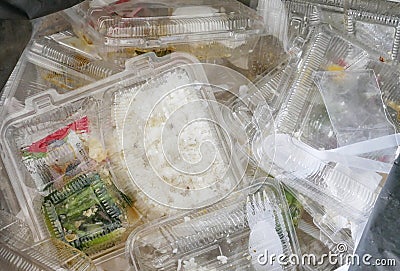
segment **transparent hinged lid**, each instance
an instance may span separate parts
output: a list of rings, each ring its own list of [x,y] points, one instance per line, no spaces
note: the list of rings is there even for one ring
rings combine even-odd
[[[289,264],[283,268],[276,263],[270,267],[271,262],[266,263],[266,249],[270,253],[282,254],[285,259],[293,254],[299,255],[297,239],[282,191],[276,180],[267,179],[235,193],[213,206],[183,214],[143,226],[131,234],[126,245],[126,252],[130,256],[136,270],[257,270],[295,270],[296,266]]]
[[[324,100],[329,116],[337,137],[339,146],[342,146],[357,142],[391,134],[394,133],[394,128],[389,122],[386,116],[379,86],[375,74],[373,70],[358,70],[356,71],[331,71],[315,72],[314,80],[317,85]]]
[[[300,71],[287,75],[291,77],[288,85],[279,82],[269,81],[258,87],[263,95],[270,93],[274,95],[277,92],[284,96],[282,105],[274,117],[277,130],[273,136],[274,127],[268,126],[259,126],[260,132],[256,134],[253,143],[253,152],[262,167],[272,168],[271,174],[302,193],[316,199],[320,204],[346,214],[348,218],[360,221],[367,217],[373,206],[379,190],[378,185],[382,177],[373,171],[367,179],[372,179],[370,183],[365,182],[366,177],[357,170],[351,170],[342,164],[333,161],[325,156],[324,150],[334,149],[339,145],[323,100],[313,80],[313,72],[317,71],[340,72],[359,66],[369,55],[356,43],[351,42],[327,26],[320,26],[315,29],[309,44],[305,48],[303,59],[294,70]],[[270,141],[274,139],[276,149],[275,155],[272,151]],[[261,115],[257,117],[262,120],[270,117]],[[275,90],[278,85],[284,87]]]
[[[0,268],[3,270],[18,270],[25,271],[48,270],[95,271],[96,268],[88,257],[81,252],[65,244],[58,240],[52,239],[48,239],[38,243],[34,243],[28,226],[19,219],[3,211],[0,211]]]
[[[400,32],[400,3],[397,1],[384,1],[362,0],[347,0],[345,13],[346,29],[348,33],[352,34],[361,42],[371,50],[377,52],[380,56],[382,61],[388,61],[393,60],[398,61],[400,58],[399,54]]]
[[[238,1],[226,0],[216,2],[208,0],[196,1],[174,1],[156,0],[151,2],[139,1],[124,1],[115,3],[105,7],[97,8],[90,8],[86,10],[78,10],[78,14],[86,13],[86,19],[89,25],[95,29],[85,32],[95,33],[108,45],[148,47],[157,47],[162,44],[185,42],[192,42],[204,40],[226,39],[243,40],[250,35],[262,33],[263,29],[263,22],[256,12]]]
[[[2,154],[9,176],[16,176],[12,184],[24,217],[32,230],[35,240],[41,240],[51,234],[90,254],[117,244],[123,238],[127,228],[134,226],[145,213],[138,213],[137,209],[156,209],[149,202],[159,202],[169,207],[186,208],[208,205],[221,199],[234,190],[244,173],[235,157],[234,145],[230,143],[202,66],[190,54],[174,53],[163,58],[156,58],[154,54],[147,54],[127,62],[125,71],[63,95],[51,90],[26,99],[24,109],[7,117],[2,124],[1,137]],[[101,208],[95,204],[98,200],[108,213],[97,219],[103,220],[105,215],[111,217],[101,231],[107,235],[95,234],[90,230],[74,232],[87,223],[80,223],[97,214]],[[156,186],[180,175],[185,182],[175,183],[176,188],[161,191],[172,196],[158,199],[161,190],[149,190],[149,184]],[[156,165],[153,172],[142,163],[157,163],[162,159],[167,162],[176,162],[174,155],[180,155],[186,166],[176,173],[173,163],[169,168]],[[127,92],[132,96],[123,97],[128,106],[120,108],[118,103],[112,106],[107,102],[115,102],[107,96]],[[114,184],[125,193],[133,190],[137,193],[129,194],[132,201],[128,201],[112,188]],[[113,110],[123,110],[122,120],[116,127]],[[187,178],[191,178],[191,172],[200,175],[197,183],[186,182]],[[184,200],[169,205],[164,201],[174,196]],[[159,158],[158,146],[167,148],[167,156]],[[157,145],[162,139],[172,144]],[[150,146],[146,154],[140,146]],[[128,178],[119,178],[121,170]],[[86,204],[76,204],[84,197]],[[203,188],[201,195],[196,197],[199,188]],[[174,127],[183,130],[178,135]],[[138,137],[144,130],[145,138]],[[94,205],[86,210],[87,203]],[[185,140],[176,136],[182,134]],[[200,162],[196,169],[194,162]],[[67,206],[75,206],[73,211]],[[127,207],[132,203],[135,208]],[[139,189],[134,186],[136,181]],[[91,237],[85,239],[88,233]],[[67,216],[60,215],[67,212]]]
[[[195,62],[191,56],[183,54],[174,54],[159,60],[152,54],[136,58],[134,62],[127,62],[127,70],[72,92],[60,94],[51,89],[33,96],[25,100],[25,107],[15,113],[11,114],[2,122],[1,137],[2,157],[9,176],[14,176],[12,186],[21,209],[21,214],[30,226],[35,241],[42,240],[52,235],[91,255],[96,255],[101,251],[120,245],[129,228],[134,226],[140,221],[141,216],[136,209],[130,206],[131,202],[114,187],[114,179],[107,164],[108,156],[102,142],[102,127],[108,127],[101,117],[103,93],[110,88],[121,88],[147,78],[165,68],[176,65]]]
[[[333,30],[328,26],[319,26],[314,32],[310,41],[305,49],[303,60],[299,62],[297,67],[299,72],[292,72],[293,79],[290,84],[286,85],[284,90],[279,90],[284,97],[282,105],[276,117],[277,128],[279,132],[290,134],[304,142],[318,149],[331,149],[337,147],[337,140],[326,110],[322,97],[313,81],[313,72],[318,71],[343,71],[363,61],[368,57],[368,53],[359,46],[348,40]]]
[[[220,104],[214,99],[214,92],[224,90],[222,86],[220,87],[210,84],[205,73],[203,64],[192,64],[174,67],[158,74],[145,82],[122,90],[112,91],[105,95],[110,95],[112,123],[116,130],[106,137],[111,140],[110,148],[116,152],[114,169],[119,174],[124,175],[121,171],[125,171],[125,176],[131,180],[124,183],[123,177],[120,184],[121,189],[131,191],[138,188],[145,194],[153,200],[164,206],[182,209],[189,209],[208,205],[221,199],[233,191],[242,178],[245,167],[238,160],[235,150],[235,142],[230,138],[229,131],[225,125],[220,112]],[[114,138],[120,139],[120,146],[116,146]]]
[[[44,92],[50,88],[54,88],[60,93],[66,93],[121,71],[122,69],[100,59],[92,50],[88,45],[80,44],[78,38],[68,31],[57,33],[57,34],[33,38],[22,55],[15,69],[2,94],[2,99],[6,100],[4,106],[8,112],[18,111],[18,105],[23,106],[27,98]]]

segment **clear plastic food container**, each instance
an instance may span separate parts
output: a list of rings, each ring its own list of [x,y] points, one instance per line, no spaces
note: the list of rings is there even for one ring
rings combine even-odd
[[[354,67],[355,70],[364,69],[372,69],[375,73],[377,80],[379,86],[382,94],[382,98],[385,105],[385,110],[390,121],[395,127],[396,131],[399,131],[400,127],[400,96],[398,90],[400,84],[398,80],[400,73],[398,69],[398,64],[382,62],[382,61],[378,59],[373,59],[371,58],[357,67]]]
[[[286,186],[284,191],[293,223],[299,240],[301,252],[305,255],[313,255],[315,258],[305,261],[302,267],[305,270],[335,270],[339,267],[346,264],[346,257],[354,252],[354,243],[350,229],[351,226],[349,222],[341,216],[333,217],[333,213],[310,199]],[[323,258],[330,253],[338,255],[336,262],[324,262]]]
[[[106,130],[104,136],[106,147],[109,151],[112,168],[117,180],[117,186],[128,194],[143,199],[137,202],[137,208],[151,218],[169,214],[173,209],[190,209],[212,204],[232,192],[242,179],[246,166],[246,161],[241,160],[236,153],[235,141],[230,138],[229,130],[225,125],[220,110],[220,104],[214,97],[214,92],[231,90],[232,84],[216,86],[208,76],[216,74],[207,71],[209,66],[205,64],[191,64],[187,65],[171,65],[169,69],[162,70],[145,81],[131,82],[130,87],[106,90],[104,99],[108,104],[106,114],[110,119],[111,129]],[[223,67],[211,65],[213,71],[224,74]]]
[[[19,219],[4,211],[0,211],[0,268],[3,270],[18,270],[25,271],[48,270],[94,271],[97,269],[89,258],[81,252],[56,239],[50,239],[44,240],[38,243],[34,242],[28,226]]]
[[[399,9],[400,7],[400,3],[393,1],[382,1],[360,0],[346,0],[345,10],[346,18],[346,28],[347,32],[353,35],[361,42],[371,50],[379,54],[382,61],[399,60],[400,29],[398,19],[400,15]]]
[[[295,270],[296,266],[290,264],[284,267],[270,266],[257,263],[258,255],[262,255],[266,251],[257,251],[254,246],[254,229],[250,224],[247,212],[250,203],[247,199],[258,193],[264,193],[263,204],[272,210],[274,219],[274,227],[269,231],[264,230],[265,237],[274,240],[275,233],[280,237],[275,244],[269,243],[269,248],[281,249],[284,258],[294,254],[300,255],[297,240],[286,202],[279,184],[273,179],[266,180],[237,192],[215,205],[145,225],[132,233],[127,243],[126,249],[136,270],[271,270]],[[255,215],[263,216],[262,212]]]
[[[309,225],[320,232],[320,237],[313,235],[314,238],[328,244],[328,243],[339,244],[341,243],[346,245],[347,251],[345,252],[351,253],[354,249],[354,241],[352,238],[352,222],[338,213],[331,209],[329,209],[307,196],[296,191],[292,187],[284,186],[288,191],[288,193],[296,199],[294,206],[300,210],[297,220],[296,230],[300,230],[306,233]],[[301,224],[307,224],[307,227],[301,227]],[[289,206],[292,214],[292,203]]]
[[[9,176],[17,177],[11,184],[23,215],[32,230],[34,239],[39,241],[52,235],[92,255],[121,243],[128,230],[140,221],[140,214],[130,206],[131,202],[114,187],[113,180],[107,165],[107,155],[102,143],[100,108],[102,94],[99,93],[100,86],[110,86],[119,82],[124,75],[126,81],[137,71],[132,69],[112,79],[100,80],[91,89],[84,88],[73,93],[60,94],[53,90],[49,90],[26,99],[24,108],[9,116],[2,124],[2,147],[5,151],[2,156]],[[148,57],[146,64],[153,61]]]
[[[18,105],[23,106],[26,98],[45,91],[50,88],[54,88],[60,93],[65,93],[107,77],[122,70],[121,68],[101,60],[89,47],[79,43],[79,39],[66,30],[65,32],[33,39],[25,50],[20,59],[2,94],[2,100],[8,99],[3,106],[9,111],[19,111]]]
[[[362,61],[368,56],[367,52],[355,44],[345,39],[338,33],[330,29],[329,26],[322,25],[316,29],[310,42],[304,50],[304,57],[293,74],[294,78],[292,83],[284,91],[280,90],[284,97],[283,105],[276,117],[277,128],[279,132],[290,134],[313,147],[317,149],[332,149],[337,147],[337,142],[334,131],[332,127],[322,98],[312,78],[315,71],[342,71]]]
[[[114,246],[122,241],[128,228],[138,222],[139,215],[116,189],[112,184],[110,175],[104,166],[106,155],[101,145],[98,128],[97,109],[97,104],[94,99],[86,98],[56,107],[48,102],[51,95],[47,94],[36,100],[27,101],[28,105],[23,114],[15,117],[3,130],[3,140],[8,151],[4,158],[6,162],[9,176],[19,176],[12,184],[16,195],[25,217],[34,232],[35,240],[41,240],[50,236],[55,237],[91,255]]]
[[[285,53],[282,42],[272,34],[264,35],[265,30],[262,18],[253,10],[238,1],[227,0],[216,2],[207,0],[203,1],[170,1],[158,0],[150,3],[142,1],[131,2],[118,2],[105,7],[96,7],[90,8],[82,4],[70,10],[65,11],[71,22],[77,35],[86,40],[90,39],[99,47],[99,55],[122,66],[126,59],[148,52],[152,51],[161,56],[177,51],[186,52],[194,55],[203,62],[216,63],[236,69],[250,78],[254,78],[258,75],[273,68],[279,60]]]
[[[372,209],[379,192],[378,186],[382,176],[374,172],[367,172],[348,168],[348,165],[326,158],[321,157],[323,152],[314,149],[295,138],[287,134],[279,133],[272,135],[273,127],[267,126],[261,127],[262,131],[256,133],[253,142],[253,151],[262,168],[266,167],[270,168],[272,163],[272,169],[271,174],[276,178],[295,190],[313,199],[320,204],[341,214],[345,217],[353,221],[358,222],[365,220],[368,216]],[[273,141],[275,146],[276,152],[271,149],[271,141]],[[260,115],[260,119],[265,118]]]
[[[202,66],[189,54],[173,54],[159,59],[153,54],[147,54],[128,62],[125,71],[71,92],[60,94],[52,89],[26,99],[24,108],[8,116],[1,127],[2,157],[9,176],[15,176],[15,180],[11,183],[23,216],[31,228],[35,241],[54,236],[80,249],[95,258],[105,251],[112,250],[120,246],[128,233],[134,227],[153,209],[161,217],[160,209],[171,211],[175,208],[192,208],[211,204],[224,197],[236,188],[242,176],[233,146],[229,144],[219,112]],[[158,143],[157,138],[171,142],[178,140],[181,144],[168,144],[160,147],[176,146],[175,151],[168,149],[169,153],[181,155],[183,159],[173,160],[166,156],[166,162],[185,162],[189,172],[175,171],[175,163],[159,172],[143,167],[143,163],[160,161],[152,148],[146,149],[136,147],[149,143]],[[197,173],[198,179],[191,183],[172,183],[170,194],[184,200],[171,205],[161,206],[154,195],[148,193],[159,190],[149,190],[148,184],[168,183],[166,178],[195,178]],[[113,107],[108,103],[116,101],[108,97],[127,92],[131,97],[123,96],[129,107],[121,108],[116,102]],[[149,135],[137,138],[141,133],[140,124]],[[190,171],[194,163],[200,163],[196,172]],[[117,109],[127,111],[125,118],[121,117]],[[183,142],[176,132],[182,128]],[[180,115],[173,112],[183,107]],[[191,125],[193,120],[195,125],[186,130],[186,125]],[[163,134],[157,134],[163,129],[167,129]],[[114,185],[129,196],[121,193]],[[181,148],[187,149],[181,154]],[[139,189],[134,189],[137,182]],[[201,196],[192,195],[199,192]]]
[[[89,24],[104,40],[105,44],[126,46],[127,45],[136,46],[140,48],[149,48],[167,44],[183,42],[185,43],[206,40],[229,40],[239,42],[244,40],[249,36],[263,32],[262,20],[256,15],[255,11],[237,1],[225,0],[217,3],[209,0],[197,1],[169,1],[157,0],[149,3],[144,1],[134,2],[119,2],[100,8],[88,8],[86,18]]]
[[[325,71],[315,72],[314,81],[317,85],[322,96],[328,112],[330,120],[335,131],[339,146],[343,146],[358,142],[392,134],[395,132],[394,128],[386,116],[380,88],[373,70],[344,71]],[[393,156],[395,151],[391,151]]]

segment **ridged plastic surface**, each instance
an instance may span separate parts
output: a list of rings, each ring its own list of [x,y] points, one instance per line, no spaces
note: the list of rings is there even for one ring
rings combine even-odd
[[[281,109],[276,118],[277,127],[280,132],[285,133],[293,134],[300,138],[305,142],[317,148],[336,148],[336,143],[330,123],[323,120],[326,110],[320,95],[313,81],[313,72],[321,70],[344,70],[367,57],[367,52],[343,38],[337,35],[328,28],[320,27],[314,34],[313,38],[310,43],[299,66],[293,82],[286,91],[285,96],[285,101]],[[317,127],[323,123],[325,123],[328,133],[318,140],[313,140],[313,136],[323,134],[307,131],[313,127]],[[321,118],[318,125],[311,123],[318,120],[315,117]]]
[[[130,45],[144,47],[172,43],[194,41],[198,41],[206,39],[225,39],[229,37],[231,32],[236,34],[234,38],[239,41],[249,35],[261,33],[263,25],[254,11],[239,2],[225,0],[218,3],[206,0],[200,2],[196,1],[167,1],[159,0],[151,3],[141,2],[129,2],[113,4],[104,8],[93,8],[88,10],[87,18],[96,31],[105,39],[106,44],[113,45]]]
[[[195,264],[197,268],[202,268],[206,270],[232,270],[232,268],[240,268],[240,270],[259,270],[251,264],[258,264],[251,260],[250,253],[256,253],[249,250],[249,237],[250,233],[246,209],[248,205],[247,196],[251,196],[258,190],[266,195],[265,204],[272,208],[275,219],[275,229],[281,241],[282,250],[285,255],[298,252],[297,242],[288,213],[287,207],[282,196],[282,192],[275,181],[268,179],[265,183],[252,186],[233,194],[226,199],[210,207],[185,214],[149,225],[132,233],[127,245],[127,250],[134,264],[135,270],[176,270],[181,268],[186,269]],[[287,266],[285,270],[294,270],[295,266]],[[257,253],[265,253],[259,251]]]
[[[24,216],[30,224],[35,240],[44,240],[50,235],[58,238],[80,249],[94,257],[105,250],[118,247],[132,228],[141,221],[142,213],[145,217],[152,212],[156,213],[145,218],[150,220],[171,212],[173,208],[194,208],[190,204],[201,204],[208,205],[233,190],[241,179],[235,176],[237,163],[231,150],[226,149],[225,137],[220,135],[224,131],[217,131],[218,127],[194,126],[202,131],[200,141],[205,137],[212,140],[214,149],[210,153],[219,155],[216,163],[218,170],[228,171],[226,176],[215,175],[216,171],[199,172],[209,177],[197,183],[206,187],[213,179],[217,184],[212,184],[213,190],[208,196],[209,202],[190,201],[190,197],[186,197],[186,202],[190,205],[180,206],[173,205],[165,207],[153,203],[159,199],[148,193],[142,183],[158,182],[152,179],[153,174],[148,171],[140,171],[141,167],[132,168],[132,164],[119,162],[126,160],[138,159],[134,142],[126,140],[135,132],[140,133],[136,126],[135,115],[140,121],[147,116],[145,110],[121,119],[120,113],[130,108],[118,108],[113,99],[102,99],[127,90],[134,90],[139,101],[139,96],[145,99],[141,104],[148,104],[148,108],[158,104],[157,98],[162,100],[167,92],[176,89],[169,98],[176,98],[186,106],[190,105],[192,116],[206,118],[210,123],[214,120],[220,124],[212,91],[208,90],[207,79],[201,64],[195,65],[196,59],[186,54],[173,54],[160,59],[151,54],[140,57],[129,63],[126,71],[115,75],[67,94],[59,94],[54,91],[48,91],[28,99],[24,109],[9,116],[2,128],[3,147],[7,150],[3,155],[9,173],[16,177],[13,186]],[[172,113],[171,108],[160,107],[155,117],[168,118]],[[197,159],[198,155],[196,148],[189,147],[186,158]],[[122,96],[122,101],[135,104],[134,96]],[[154,127],[158,120],[152,119],[150,114],[148,121],[149,127]],[[181,188],[187,193],[196,190],[194,185],[188,189],[188,184]],[[130,196],[130,200],[115,189],[114,184],[123,192]],[[219,187],[224,182],[229,189],[226,191]],[[217,164],[227,161],[231,163],[227,167]],[[171,176],[170,170],[162,173],[166,177]],[[148,96],[147,91],[154,90],[154,95]],[[172,89],[167,88],[169,83],[175,84]],[[177,81],[169,82],[167,78],[175,78]],[[138,172],[141,179],[133,179]],[[202,84],[203,92],[196,87]],[[174,133],[166,133],[175,139]],[[178,171],[178,176],[187,176]],[[176,124],[187,125],[181,121]]]
[[[17,218],[3,211],[0,211],[0,267],[4,270],[39,271],[54,271],[59,270],[82,271],[96,271],[95,267],[89,258],[81,252],[57,240],[51,239],[44,240],[38,243],[34,243],[29,229],[27,225]]]

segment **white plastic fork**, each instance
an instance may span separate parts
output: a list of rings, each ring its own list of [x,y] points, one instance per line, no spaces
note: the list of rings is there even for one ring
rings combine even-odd
[[[248,224],[250,228],[249,247],[248,245],[249,253],[252,257],[252,264],[255,271],[272,270],[283,270],[280,264],[276,260],[272,263],[269,258],[272,254],[276,254],[276,259],[283,254],[283,250],[281,240],[276,230],[275,216],[274,215],[272,206],[268,202],[267,196],[265,191],[250,195],[247,199],[246,209]]]

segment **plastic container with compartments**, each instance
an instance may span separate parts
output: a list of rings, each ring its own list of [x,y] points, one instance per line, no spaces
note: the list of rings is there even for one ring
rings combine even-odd
[[[31,228],[35,240],[43,240],[51,235],[63,240],[91,255],[95,258],[118,247],[132,228],[146,218],[147,214],[139,211],[163,208],[170,211],[176,208],[188,209],[211,204],[221,199],[234,190],[240,181],[242,172],[234,150],[227,140],[219,112],[202,66],[190,55],[176,53],[159,59],[153,54],[148,54],[127,63],[127,70],[72,92],[61,94],[51,89],[25,100],[25,108],[6,117],[2,125],[2,156],[9,176],[15,176],[12,186],[24,218]],[[143,169],[143,165],[131,163],[126,167],[121,163],[114,165],[112,157],[119,146],[123,147],[122,160],[142,163],[159,161],[160,156],[151,156],[153,149],[136,148],[153,140],[177,140],[175,129],[167,123],[174,118],[174,124],[183,129],[194,122],[195,127],[189,127],[184,142],[179,138],[181,144],[176,151],[186,148],[186,153],[172,152],[182,156],[182,161],[188,163],[200,163],[197,172],[176,171],[173,164],[159,172],[150,172],[151,168]],[[197,174],[199,179],[190,187],[179,187],[180,183],[172,183],[171,194],[184,201],[167,206],[154,202],[155,196],[147,193],[158,190],[147,190],[146,184],[167,184],[157,174],[164,178],[175,177],[190,178]],[[116,93],[127,93],[134,96],[125,99],[132,104],[139,102],[141,106],[125,108],[128,112],[122,123],[111,121],[112,108],[104,105],[104,99]],[[151,137],[135,138],[135,134],[140,135],[141,124]],[[128,179],[118,178],[117,170],[124,170]],[[186,106],[181,115],[173,114],[175,110]],[[133,193],[128,189],[137,183],[139,188]],[[184,123],[186,116],[194,117],[189,123]],[[174,98],[177,103],[164,104]],[[168,132],[159,134],[165,126]],[[198,156],[204,156],[206,164]],[[121,137],[114,136],[122,131]],[[204,186],[202,192],[197,186]],[[128,195],[122,194],[117,188]],[[203,146],[203,141],[209,142]],[[169,157],[164,161],[170,162]]]
[[[19,219],[4,211],[0,211],[0,267],[4,270],[18,270],[25,271],[48,270],[94,271],[97,269],[88,256],[77,250],[56,239],[51,239],[43,240],[38,243],[34,242],[28,226]]]
[[[120,68],[101,60],[89,47],[83,44],[79,44],[79,40],[71,33],[68,31],[56,34],[33,39],[29,44],[20,59],[18,64],[13,72],[12,79],[6,86],[2,94],[2,100],[9,99],[4,104],[4,108],[10,107],[11,112],[14,104],[6,104],[13,98],[15,102],[24,104],[25,99],[29,97],[45,91],[50,88],[54,88],[60,93],[65,93],[86,85],[121,71]]]
[[[117,2],[105,7],[95,8],[88,8],[82,5],[78,8],[77,12],[84,16],[86,20],[93,29],[92,33],[97,33],[99,38],[106,44],[124,46],[129,45],[141,48],[150,48],[168,44],[181,42],[185,43],[206,40],[224,40],[228,39],[239,42],[245,40],[248,36],[263,33],[263,23],[253,10],[239,2],[228,0],[221,1],[217,3],[209,0],[197,1],[168,1],[158,0],[150,3],[146,2]]]
[[[236,69],[250,78],[254,78],[258,75],[273,68],[281,57],[285,55],[282,42],[276,37],[272,35],[265,35],[265,30],[262,18],[253,10],[237,1],[227,0],[216,2],[207,0],[201,1],[170,1],[158,0],[150,3],[142,1],[130,2],[118,2],[105,7],[88,7],[82,4],[70,10],[65,11],[72,24],[77,35],[86,40],[90,39],[99,49],[99,55],[122,66],[126,59],[151,51],[160,56],[176,51],[191,53],[203,62],[216,63]]]
[[[400,36],[400,3],[393,1],[382,1],[360,0],[346,0],[345,2],[346,28],[347,32],[353,35],[361,42],[371,50],[380,54],[382,61],[389,61],[393,60],[398,61],[400,58],[399,52]]]
[[[297,239],[283,194],[279,184],[274,179],[265,179],[258,183],[237,192],[222,201],[211,206],[145,225],[131,234],[126,246],[127,253],[131,258],[135,270],[193,270],[230,270],[257,270],[257,253],[261,255],[266,251],[249,251],[249,239],[250,231],[247,218],[246,209],[247,202],[246,198],[256,192],[265,191],[266,195],[266,204],[272,208],[275,219],[275,229],[280,237],[284,258],[294,254],[300,255]],[[295,270],[296,266],[289,264],[280,270]],[[265,269],[269,266],[260,266]]]
[[[372,209],[379,192],[379,186],[382,176],[374,172],[367,172],[349,168],[341,163],[323,160],[313,152],[298,146],[297,139],[287,134],[278,133],[269,135],[273,129],[270,125],[260,126],[261,130],[255,134],[253,145],[253,152],[256,156],[256,160],[259,161],[261,167],[272,167],[271,174],[276,178],[300,193],[306,195],[327,208],[335,211],[352,221],[361,222],[367,218]],[[274,140],[276,151],[276,155],[269,148],[271,140]],[[259,119],[265,119],[261,115]]]

